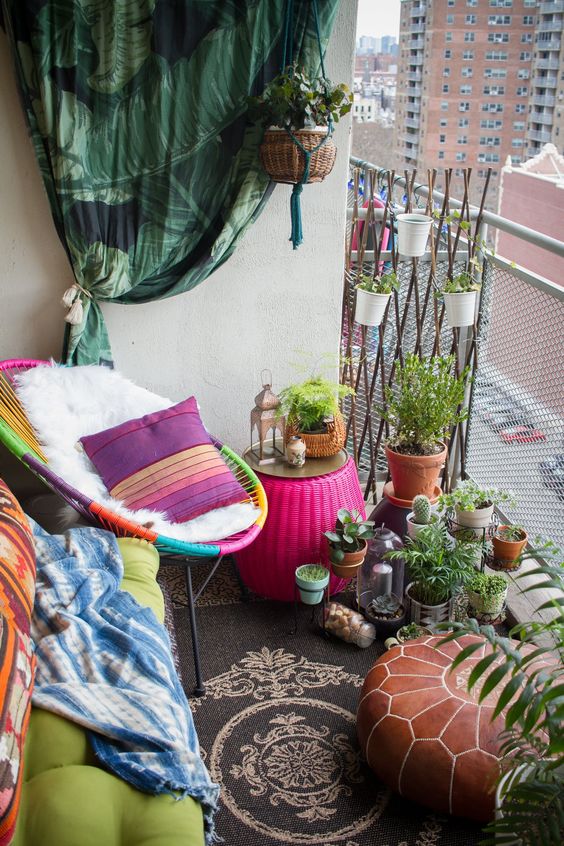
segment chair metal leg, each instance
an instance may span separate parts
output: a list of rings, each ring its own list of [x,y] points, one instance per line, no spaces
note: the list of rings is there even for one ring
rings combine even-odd
[[[185,571],[185,580],[188,599],[188,608],[191,632],[193,650],[196,685],[193,693],[197,696],[202,696],[205,692],[205,688],[202,681],[198,638],[197,625],[195,613],[194,597],[192,583],[190,564],[188,562]]]

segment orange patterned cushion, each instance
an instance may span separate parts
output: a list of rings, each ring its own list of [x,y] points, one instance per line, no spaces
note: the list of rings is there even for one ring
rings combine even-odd
[[[0,479],[0,846],[9,843],[16,823],[23,771],[23,748],[30,710],[34,673],[34,661],[30,631],[30,625],[35,589],[35,555],[33,539],[27,520],[19,505],[5,484]]]

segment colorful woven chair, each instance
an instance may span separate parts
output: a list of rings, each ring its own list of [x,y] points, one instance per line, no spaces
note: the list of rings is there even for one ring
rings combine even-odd
[[[196,684],[195,691],[198,696],[205,692],[202,682],[197,630],[194,605],[216,571],[224,556],[232,554],[248,546],[260,532],[267,515],[267,500],[261,483],[250,467],[233,451],[214,438],[215,445],[259,512],[256,520],[250,528],[219,541],[206,543],[189,543],[166,537],[120,516],[76,490],[51,470],[41,451],[41,447],[21,405],[14,406],[13,386],[15,376],[31,368],[50,363],[42,360],[11,359],[0,362],[0,441],[29,469],[50,488],[74,508],[89,523],[112,532],[118,537],[137,537],[151,542],[168,561],[185,564],[185,574],[194,657]],[[195,594],[192,585],[191,566],[207,562],[213,566]]]

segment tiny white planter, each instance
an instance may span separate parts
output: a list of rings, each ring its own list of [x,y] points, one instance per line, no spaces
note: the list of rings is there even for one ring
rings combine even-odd
[[[487,528],[490,524],[492,520],[494,507],[493,504],[485,508],[477,509],[473,511],[464,511],[457,508],[456,515],[457,531],[461,527],[466,527],[474,530],[477,537],[482,537],[483,533],[483,529]]]
[[[355,321],[360,324],[373,327],[381,324],[385,311],[392,294],[381,294],[369,292],[356,287],[356,295]]]
[[[413,521],[413,512],[409,512],[406,518],[407,535],[411,538],[416,538],[420,531],[430,524],[418,524]],[[435,522],[438,518],[437,514],[431,513],[431,523]]]
[[[455,328],[470,326],[474,324],[476,303],[477,295],[477,291],[471,291],[460,293],[443,293],[446,317],[450,327]]]
[[[489,615],[493,618],[497,618],[502,612],[504,607],[507,594],[507,586],[503,593],[490,597],[485,598],[471,590],[467,589],[467,594],[469,603],[474,612],[481,615]]]
[[[400,256],[409,257],[418,257],[424,255],[432,223],[432,218],[428,215],[417,213],[404,213],[396,216],[398,227],[398,251]]]

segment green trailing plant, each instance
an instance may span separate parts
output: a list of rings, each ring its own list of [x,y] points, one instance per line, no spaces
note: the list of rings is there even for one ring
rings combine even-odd
[[[363,520],[361,513],[356,508],[351,512],[343,508],[338,511],[334,530],[324,532],[324,536],[328,539],[330,559],[336,564],[342,563],[346,553],[359,551],[367,540],[374,537],[373,524]]]
[[[417,355],[411,353],[405,356],[404,365],[396,360],[396,388],[387,386],[385,390],[386,403],[378,412],[390,425],[393,432],[389,440],[389,447],[397,452],[420,455],[436,454],[438,445],[454,425],[466,419],[469,411],[463,407],[466,383],[470,370],[466,367],[458,377],[453,372],[455,361],[454,356],[436,357],[420,359]]]
[[[395,291],[399,290],[400,284],[395,272],[391,271],[383,275],[374,277],[370,274],[362,274],[361,281],[356,285],[357,289],[365,291],[369,293],[387,295]]]
[[[496,537],[504,541],[513,542],[518,542],[526,538],[527,534],[524,528],[518,525],[505,525],[498,528],[495,533]]]
[[[393,594],[385,594],[376,597],[368,605],[369,610],[374,616],[385,619],[392,619],[403,616],[404,606],[399,598]]]
[[[465,293],[475,291],[479,291],[481,287],[480,283],[476,282],[470,273],[465,271],[450,279],[448,277],[442,288],[442,293]]]
[[[316,582],[326,578],[329,572],[326,568],[321,565],[311,564],[299,566],[296,571],[297,576],[304,581]]]
[[[538,590],[551,591],[551,596],[536,609],[537,614],[543,613],[545,617],[515,625],[505,637],[490,626],[479,626],[475,620],[450,625],[454,630],[442,642],[459,639],[467,634],[482,635],[489,647],[484,657],[477,663],[468,680],[468,690],[477,689],[479,702],[494,695],[498,698],[492,713],[492,720],[504,713],[505,728],[501,739],[502,769],[507,778],[502,807],[503,816],[488,825],[484,842],[488,846],[519,843],[523,846],[560,846],[564,838],[564,555],[554,544],[547,544],[526,556],[536,560],[536,566],[514,578],[527,580],[521,589],[522,593]],[[451,663],[451,672],[484,645],[482,639],[463,647]]]
[[[329,80],[311,76],[302,68],[291,66],[274,78],[266,87],[261,95],[248,98],[249,117],[252,122],[261,124],[266,127],[273,126],[294,131],[317,126],[326,126],[331,122],[336,123],[352,109],[352,97],[349,88],[344,84],[333,85]]]
[[[334,417],[339,412],[339,400],[355,392],[352,388],[332,382],[322,377],[313,377],[301,383],[291,385],[283,389],[279,395],[282,411],[286,416],[288,424],[306,432],[323,429],[326,420]]]
[[[456,588],[465,584],[475,573],[474,563],[475,557],[474,550],[470,544],[462,543],[453,544],[446,527],[442,522],[433,522],[421,530],[415,538],[407,538],[403,549],[386,552],[384,557],[391,560],[403,560],[409,571],[412,582],[411,597],[424,605],[439,605],[449,600]]]
[[[449,214],[443,215],[441,209],[434,209],[432,215],[435,221],[440,225],[441,229],[445,226],[460,230],[461,235],[471,246],[471,255],[468,262],[468,269],[455,276],[451,273],[447,278],[440,291],[436,292],[438,297],[445,293],[463,293],[471,291],[479,291],[481,287],[481,281],[483,273],[483,263],[478,256],[479,251],[484,256],[494,256],[495,252],[480,235],[473,231],[471,222],[463,218],[459,210],[455,210]]]
[[[426,495],[421,494],[416,496],[415,496],[412,502],[412,506],[413,522],[419,525],[426,525],[431,522],[432,510],[431,502]]]
[[[492,599],[501,595],[507,590],[507,582],[503,576],[495,574],[476,573],[466,584],[466,589],[479,595],[484,599]]]
[[[469,479],[462,481],[451,493],[444,493],[439,496],[438,505],[440,512],[452,507],[461,511],[473,511],[493,505],[499,505],[505,503],[511,506],[515,505],[516,501],[512,493],[495,488],[483,488],[473,481]]]

